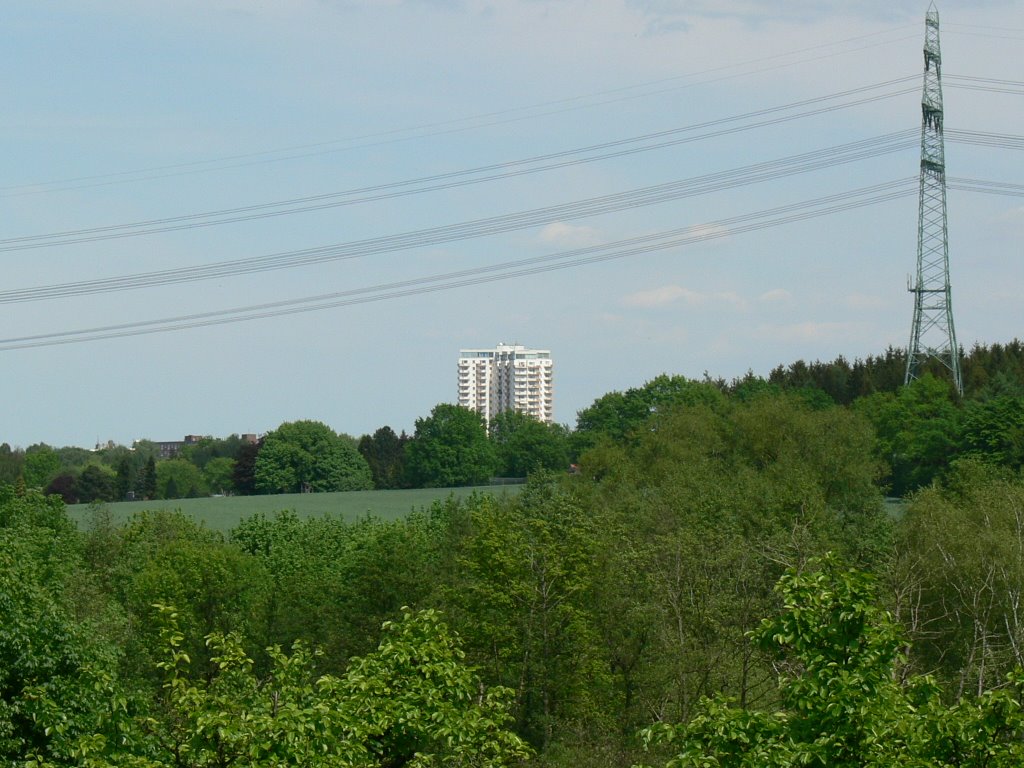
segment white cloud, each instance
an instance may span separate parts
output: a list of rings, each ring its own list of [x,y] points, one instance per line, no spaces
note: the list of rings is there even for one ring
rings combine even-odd
[[[886,304],[881,297],[858,293],[854,293],[844,297],[844,304],[851,309],[860,310],[874,310],[882,307]]]
[[[754,334],[755,338],[768,339],[778,342],[805,342],[827,340],[848,340],[852,338],[858,338],[864,329],[864,324],[848,322],[830,322],[804,321],[806,322],[780,325],[762,325],[755,330]]]
[[[758,300],[762,302],[787,302],[792,299],[792,295],[790,291],[780,288],[775,288],[767,291],[758,296]]]
[[[728,228],[720,225],[708,224],[704,224],[694,226],[687,230],[687,237],[703,240],[721,240],[730,236],[731,232]]]
[[[620,301],[623,306],[647,309],[666,306],[680,301],[690,307],[705,307],[711,305],[723,305],[730,306],[736,309],[742,309],[746,307],[746,303],[744,299],[734,292],[724,292],[702,293],[676,285],[666,285],[644,291],[634,292],[623,297]]]
[[[591,227],[574,225],[563,222],[554,222],[541,229],[539,237],[542,242],[552,245],[575,247],[599,243],[601,239],[597,230]]]

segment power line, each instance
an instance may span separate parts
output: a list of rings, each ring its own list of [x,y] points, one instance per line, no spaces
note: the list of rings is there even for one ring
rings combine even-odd
[[[1024,136],[1004,133],[992,133],[969,130],[955,129],[948,129],[944,132],[946,137],[960,144],[980,146],[1019,151],[1024,149]]]
[[[0,304],[15,303],[136,289],[284,269],[330,261],[344,260],[460,241],[549,224],[556,221],[576,220],[754,184],[860,161],[916,147],[915,133],[912,129],[728,170],[607,195],[486,218],[350,242],[196,266],[91,280],[0,291]]]
[[[714,120],[547,154],[428,176],[284,200],[119,224],[0,239],[0,252],[6,252],[147,235],[256,220],[354,205],[455,188],[632,155],[774,125],[915,92],[917,88],[906,88],[811,110],[689,136],[683,134],[751,119],[905,83],[917,77],[910,76]],[[997,83],[1024,88],[1024,83],[961,76],[960,80]],[[962,85],[963,88],[992,90],[996,88]],[[1004,92],[1017,92],[1000,88]]]
[[[760,230],[907,197],[915,191],[915,177],[906,178],[698,225],[606,244],[586,247],[544,256],[322,295],[231,309],[68,331],[0,339],[0,351],[34,348],[175,331],[275,317],[407,297],[624,258]]]
[[[947,187],[956,190],[1014,197],[1024,197],[1024,185],[1003,182],[987,181],[963,178],[947,178]]]
[[[909,197],[916,192],[916,177],[908,177],[893,181],[731,218],[616,242],[526,259],[321,295],[160,319],[27,336],[0,339],[0,352],[178,331],[323,310],[414,296],[609,261],[761,230]],[[968,179],[951,179],[951,188],[1024,197],[1024,185]]]
[[[901,84],[916,78],[906,77],[795,102],[695,124],[532,157],[394,182],[286,200],[128,223],[0,239],[0,252],[5,252],[146,235],[255,220],[353,205],[448,189],[627,156],[779,124],[914,92],[916,88],[907,88],[782,116],[778,113]],[[685,134],[770,115],[778,115],[767,119],[692,135]]]
[[[654,91],[630,94],[637,90],[721,72],[829,48],[907,29],[913,25],[904,25],[889,30],[861,35],[782,53],[648,82],[535,104],[399,129],[393,129],[353,137],[291,146],[284,148],[223,156],[218,158],[157,166],[135,170],[76,177],[48,182],[0,187],[0,197],[54,192],[161,179],[190,174],[213,172],[261,164],[313,157],[340,151],[347,151],[465,131],[634,99],[662,95],[673,91],[771,71],[913,39],[913,36],[905,36],[839,52],[718,77]],[[584,100],[612,95],[617,97],[591,104],[578,104]],[[516,117],[508,116],[552,108],[563,108]],[[464,127],[454,127],[480,120],[492,120],[486,123]],[[397,135],[424,130],[429,133],[403,137]],[[359,144],[369,139],[384,139]],[[280,157],[267,156],[291,153]],[[338,148],[339,143],[350,145]]]

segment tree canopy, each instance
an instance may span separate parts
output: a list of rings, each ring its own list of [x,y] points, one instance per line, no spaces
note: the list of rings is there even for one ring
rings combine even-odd
[[[439,404],[433,408],[429,417],[416,419],[414,438],[406,448],[406,470],[413,487],[452,487],[484,484],[497,468],[497,458],[493,445],[489,442],[483,418],[471,409],[449,404]]]
[[[740,707],[721,697],[704,698],[698,714],[683,725],[660,724],[646,731],[649,743],[669,744],[675,753],[666,768],[717,766],[724,768],[786,768],[793,766],[888,768],[895,765],[930,767],[950,766],[1011,768],[1024,762],[1024,676],[1018,672],[1010,676],[1007,688],[984,693],[974,701],[947,706],[931,678],[900,675],[904,639],[892,616],[877,605],[873,582],[867,575],[845,568],[832,556],[786,571],[775,589],[782,606],[777,615],[763,621],[753,636],[758,645],[777,662],[780,709],[762,710]]]
[[[498,465],[497,471],[503,477],[524,478],[536,470],[565,471],[569,464],[569,446],[568,433],[563,426],[546,424],[529,415],[508,409],[492,418],[489,430],[489,436],[496,450]]]
[[[262,493],[326,492],[364,490],[372,488],[372,480],[369,467],[350,438],[341,436],[322,423],[308,420],[283,424],[264,437],[255,461],[254,472],[256,489]]]

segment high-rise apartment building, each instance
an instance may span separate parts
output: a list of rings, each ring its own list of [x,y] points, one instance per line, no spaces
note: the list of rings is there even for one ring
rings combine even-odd
[[[461,349],[458,364],[458,404],[476,411],[488,421],[502,411],[513,410],[528,414],[545,423],[553,423],[553,397],[552,360],[549,350],[530,349],[523,346],[499,343],[494,349]]]

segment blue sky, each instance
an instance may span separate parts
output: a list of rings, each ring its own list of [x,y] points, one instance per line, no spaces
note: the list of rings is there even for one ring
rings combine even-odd
[[[912,132],[903,149],[802,174],[595,215],[537,218],[527,227],[456,241],[434,238],[424,245],[297,267],[129,290],[0,303],[1,443],[62,445],[266,431],[285,421],[312,417],[356,436],[387,424],[407,431],[437,403],[453,401],[458,350],[510,341],[553,350],[557,420],[573,425],[576,412],[607,391],[635,386],[661,373],[731,377],[793,361],[864,356],[907,344],[912,306],[906,276],[915,269],[916,195],[747,233],[723,220],[916,175],[924,3],[696,0],[92,0],[86,3],[14,0],[4,4],[0,61],[4,145],[0,301],[14,291],[190,268],[390,236],[532,210],[683,180],[903,131]],[[1024,199],[950,190],[949,211],[954,311],[961,344],[1003,342],[1022,335]],[[678,229],[688,244],[566,269],[322,310],[178,331],[19,349],[4,348],[4,340],[127,324],[338,293],[608,244]],[[1024,81],[1024,5],[994,1],[941,4],[947,129],[1020,136],[1024,107],[1019,84],[1006,93],[980,89],[980,78]],[[748,124],[748,129],[628,155],[425,192],[423,182],[394,188],[416,193],[246,221],[65,244],[11,239],[181,217],[407,182],[653,134],[718,121],[702,133]],[[948,176],[1022,184],[1024,161],[1020,149],[947,142]],[[819,113],[759,127],[729,118],[861,88],[860,94],[802,107]],[[841,109],[818,108],[898,92]]]

